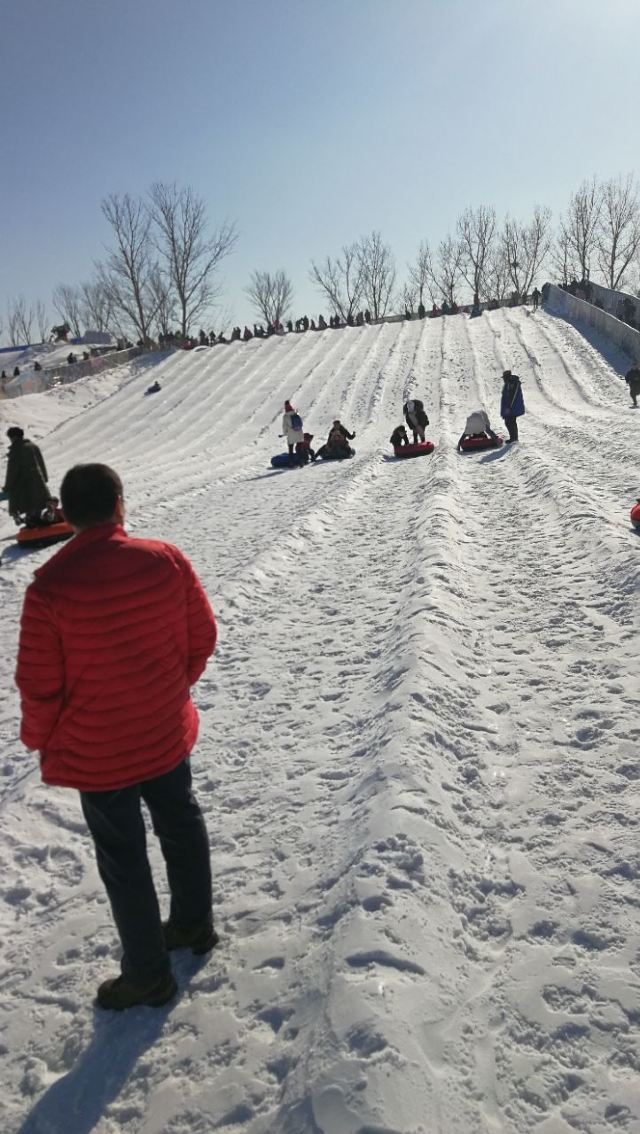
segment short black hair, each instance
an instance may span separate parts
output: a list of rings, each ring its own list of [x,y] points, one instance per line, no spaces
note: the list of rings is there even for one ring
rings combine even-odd
[[[63,512],[66,519],[73,526],[82,529],[112,520],[118,499],[123,496],[123,487],[119,475],[107,465],[96,463],[74,465],[65,475],[61,485],[60,495]]]
[[[13,440],[13,439],[24,438],[24,431],[21,427],[13,426],[7,430],[7,437]]]

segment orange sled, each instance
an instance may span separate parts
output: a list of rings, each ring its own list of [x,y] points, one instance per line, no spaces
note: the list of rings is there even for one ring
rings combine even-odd
[[[37,527],[22,527],[18,532],[16,537],[18,544],[24,547],[42,548],[69,538],[74,534],[70,525],[64,521]]]

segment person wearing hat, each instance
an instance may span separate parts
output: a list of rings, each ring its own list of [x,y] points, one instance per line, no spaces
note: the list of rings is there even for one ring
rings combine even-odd
[[[284,411],[282,421],[282,434],[285,438],[288,446],[289,458],[290,463],[294,465],[294,454],[295,446],[304,441],[304,435],[302,425],[302,420],[288,399],[284,405]]]
[[[507,368],[503,373],[503,386],[501,400],[500,414],[509,433],[509,437],[506,442],[508,444],[515,443],[519,441],[517,419],[525,413],[524,401],[520,378]]]
[[[8,511],[17,524],[24,515],[28,526],[32,526],[38,522],[42,511],[49,503],[51,495],[47,485],[48,475],[42,454],[37,445],[25,438],[23,429],[16,426],[8,428],[7,435],[11,443],[9,451],[6,475],[3,490],[8,496]]]

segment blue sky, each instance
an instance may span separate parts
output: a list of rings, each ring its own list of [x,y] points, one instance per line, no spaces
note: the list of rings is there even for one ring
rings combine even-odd
[[[323,0],[173,0],[21,0],[4,7],[0,76],[2,157],[0,167],[0,312],[12,294],[49,302],[53,285],[88,278],[108,236],[100,211],[100,198],[111,192],[142,193],[155,179],[191,184],[208,202],[212,220],[236,219],[240,235],[236,252],[224,265],[225,299],[234,323],[253,317],[243,291],[252,270],[285,268],[294,283],[296,312],[318,313],[324,306],[307,278],[309,262],[377,227],[394,250],[401,274],[424,236],[436,245],[466,206],[486,203],[525,218],[536,203],[549,204],[556,216],[580,181],[592,174],[608,177],[638,169],[640,0]]]

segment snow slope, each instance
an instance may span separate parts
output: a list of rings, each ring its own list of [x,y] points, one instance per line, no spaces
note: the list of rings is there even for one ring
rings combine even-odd
[[[90,1004],[98,981],[118,968],[115,936],[75,793],[41,787],[33,756],[21,749],[12,672],[20,605],[32,569],[51,552],[20,553],[6,544],[0,573],[4,651],[0,730],[3,742],[0,957],[4,1130],[26,1134],[477,1134],[598,1134],[640,1131],[640,1046],[638,621],[639,545],[627,515],[638,488],[638,417],[619,378],[628,360],[543,312],[519,310],[293,336],[174,356],[152,370],[163,391],[145,399],[150,370],[95,402],[92,388],[85,407],[65,422],[57,392],[20,399],[20,411],[56,428],[42,440],[54,484],[74,460],[103,459],[122,473],[132,534],[169,538],[191,556],[220,618],[220,645],[196,691],[203,726],[192,764],[211,835],[220,946],[212,958],[175,957],[181,996],[165,1010],[98,1014]],[[276,473],[268,469],[288,396],[320,441],[336,415],[357,432],[355,460]],[[519,447],[460,457],[454,448],[468,411],[484,404],[497,423],[501,371],[507,364],[522,376],[527,407]],[[389,435],[409,394],[424,398],[437,448],[432,458],[390,461]],[[156,878],[165,895],[160,856],[152,846]]]

